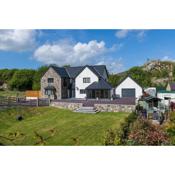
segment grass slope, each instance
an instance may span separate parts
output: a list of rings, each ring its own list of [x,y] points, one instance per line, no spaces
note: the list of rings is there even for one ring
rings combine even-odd
[[[128,113],[108,113],[88,114],[74,113],[68,110],[53,108],[55,107],[43,107],[35,108],[28,107],[24,108],[14,108],[0,111],[0,143],[3,145],[104,145],[104,139],[107,129],[113,129],[121,126],[120,125],[128,115]],[[24,116],[25,119],[22,121],[17,121],[16,116],[20,114]]]

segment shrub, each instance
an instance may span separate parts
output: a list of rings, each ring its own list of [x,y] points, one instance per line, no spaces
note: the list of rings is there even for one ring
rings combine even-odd
[[[169,137],[170,143],[170,145],[175,145],[175,114],[173,111],[170,115],[169,121],[165,123],[167,124],[164,124],[164,128],[167,133]]]
[[[127,141],[129,145],[167,145],[169,143],[169,139],[167,134],[161,127],[157,125],[153,125],[150,121],[142,119],[138,119],[133,125],[130,130],[129,136],[128,137],[128,141]]]
[[[131,113],[125,120],[121,125],[121,127],[116,129],[109,129],[106,134],[105,141],[105,145],[125,145],[126,143],[126,142],[128,135],[130,126],[136,119],[137,118],[135,113]]]

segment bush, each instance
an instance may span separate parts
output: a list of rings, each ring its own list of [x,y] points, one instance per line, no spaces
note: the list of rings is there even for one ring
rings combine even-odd
[[[175,112],[172,112],[170,116],[169,121],[165,123],[167,124],[164,125],[164,128],[167,133],[169,137],[170,143],[170,145],[175,145]]]
[[[130,130],[129,136],[128,137],[128,141],[127,141],[129,145],[167,145],[169,143],[169,139],[167,134],[160,126],[154,125],[149,121],[147,120],[142,119],[138,119],[133,125]]]
[[[32,89],[33,77],[35,73],[35,71],[34,70],[22,69],[21,70],[17,70],[14,74],[12,78],[9,83],[10,84],[10,88],[13,90],[30,90]]]
[[[105,141],[105,145],[125,145],[126,143],[126,142],[128,135],[130,126],[137,118],[135,113],[131,113],[125,120],[124,123],[122,123],[120,128],[114,129],[109,129],[106,134]]]

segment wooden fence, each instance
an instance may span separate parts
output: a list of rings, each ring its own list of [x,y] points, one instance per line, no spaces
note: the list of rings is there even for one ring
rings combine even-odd
[[[47,99],[43,99],[39,98],[34,100],[26,100],[26,98],[25,97],[21,98],[20,96],[20,98],[14,97],[6,97],[0,96],[0,106],[49,106],[49,100]]]
[[[29,90],[31,91],[26,91],[25,94],[26,97],[32,97],[41,98],[41,91],[37,91]]]

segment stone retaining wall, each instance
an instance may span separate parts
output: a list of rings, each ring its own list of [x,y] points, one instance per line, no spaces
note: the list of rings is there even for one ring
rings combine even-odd
[[[82,107],[82,103],[77,103],[63,102],[52,102],[51,105],[52,106],[59,108],[63,108],[73,110],[75,110],[81,107]]]
[[[105,112],[131,112],[135,110],[135,105],[131,105],[117,104],[94,104],[94,106],[98,111]]]
[[[131,105],[117,104],[94,104],[94,106],[98,111],[105,112],[131,112],[135,110],[135,105]],[[83,106],[83,104],[82,103],[78,103],[62,102],[52,102],[51,105],[52,106],[59,108],[63,108],[73,110],[75,110]]]

